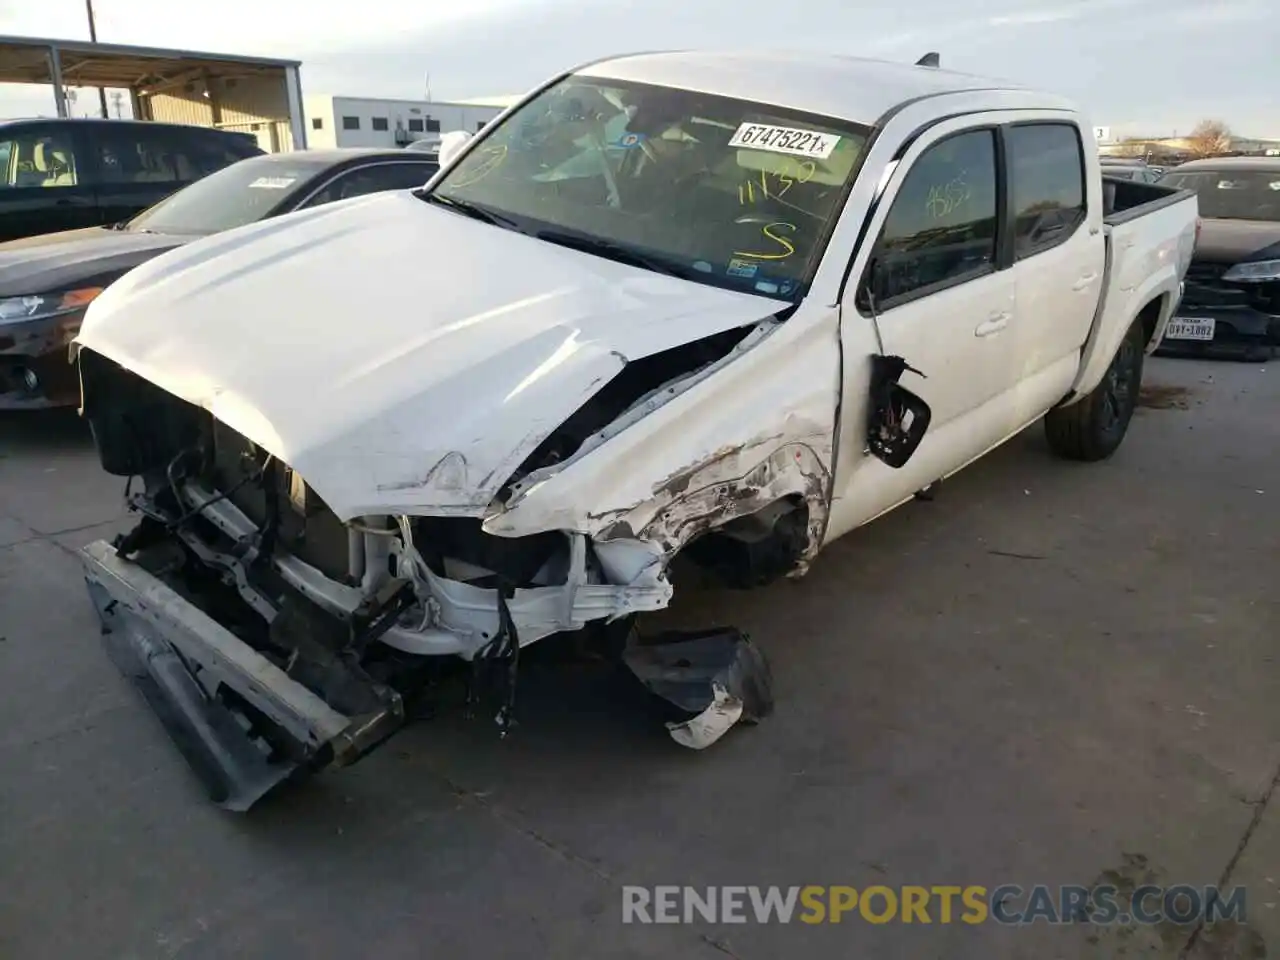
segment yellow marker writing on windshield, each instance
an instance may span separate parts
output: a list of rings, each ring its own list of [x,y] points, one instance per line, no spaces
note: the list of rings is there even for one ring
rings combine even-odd
[[[793,243],[784,236],[779,235],[779,232],[793,233],[798,229],[793,223],[775,222],[764,225],[761,232],[767,238],[776,243],[782,248],[782,252],[765,253],[761,252],[734,251],[734,256],[760,260],[785,260],[792,256],[796,249]]]
[[[803,184],[809,182],[816,173],[816,164],[810,160],[798,162],[789,159],[782,170],[771,174],[777,181],[771,192],[766,171],[760,170],[759,186],[766,200],[771,196],[780,199],[797,183]],[[749,205],[755,202],[757,193],[755,181],[747,180],[738,186],[738,197],[740,205]]]

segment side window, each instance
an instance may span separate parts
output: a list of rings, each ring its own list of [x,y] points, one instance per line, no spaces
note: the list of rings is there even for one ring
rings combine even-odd
[[[435,163],[384,163],[345,172],[308,200],[303,206],[309,208],[340,200],[383,191],[412,189],[422,186],[439,169]]]
[[[102,180],[106,184],[168,183],[173,184],[192,182],[207,172],[208,163],[194,147],[195,138],[167,128],[148,128],[145,123],[99,128],[94,134]]]
[[[1074,125],[1062,123],[1016,125],[1008,128],[1006,139],[1010,177],[1011,208],[1013,212],[1015,259],[1022,259],[1047,250],[1067,240],[1085,220],[1085,181],[1083,153],[1079,131]],[[1125,171],[1130,179],[1143,179],[1143,170]]]
[[[874,251],[876,309],[886,308],[908,296],[921,294],[985,274],[994,267],[997,245],[997,183],[995,131],[986,129],[955,134],[928,148],[913,164],[895,197]]]
[[[75,186],[80,183],[83,158],[77,155],[71,138],[55,129],[46,128],[42,130],[21,131],[5,141],[0,141],[0,188],[61,187]]]
[[[214,133],[203,133],[199,135],[180,134],[179,136],[189,136],[188,140],[181,144],[180,155],[189,159],[195,175],[192,179],[201,178],[248,157],[259,155],[260,151],[250,139]]]

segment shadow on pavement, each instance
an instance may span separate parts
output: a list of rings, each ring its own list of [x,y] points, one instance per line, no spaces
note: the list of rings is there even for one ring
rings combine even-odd
[[[0,456],[52,454],[89,449],[92,444],[89,428],[74,408],[27,411],[0,411]]]

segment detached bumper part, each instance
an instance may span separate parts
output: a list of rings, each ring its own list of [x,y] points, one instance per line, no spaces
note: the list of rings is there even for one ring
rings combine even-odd
[[[140,566],[117,555],[113,545],[98,540],[82,550],[87,585],[102,622],[104,642],[114,663],[139,689],[217,805],[232,811],[244,812],[283,781],[328,763],[348,765],[373,748],[403,723],[403,707],[395,697],[376,713],[348,718]]]
[[[696,632],[669,632],[642,639],[633,632],[622,657],[628,668],[651,692],[688,717],[666,723],[671,737],[680,745],[699,750],[714,744],[737,722],[755,723],[772,713],[773,705],[771,669],[761,652],[744,633],[729,627]]]

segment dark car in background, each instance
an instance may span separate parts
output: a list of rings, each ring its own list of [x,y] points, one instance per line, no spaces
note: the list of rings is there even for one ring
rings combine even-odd
[[[69,362],[67,346],[78,331],[87,305],[109,284],[135,266],[197,238],[283,214],[339,200],[387,190],[408,189],[423,185],[439,169],[434,156],[379,149],[331,149],[256,156],[226,167],[181,190],[132,219],[109,227],[94,227],[0,243],[0,409],[23,409],[76,404],[80,396],[74,368]]]
[[[1144,183],[1153,183],[1159,180],[1163,172],[1163,168],[1157,168],[1147,165],[1145,161],[1140,159],[1127,159],[1102,157],[1100,163],[1103,176],[1131,180]]]
[[[85,118],[0,121],[0,241],[78,228],[115,223],[137,214],[170,194],[234,162],[264,153],[250,136],[217,129],[166,123]]]
[[[1167,171],[1160,183],[1197,192],[1202,226],[1188,273],[1183,300],[1168,326],[1160,353],[1166,354],[1231,356],[1248,360],[1268,360],[1280,344],[1280,157],[1236,157],[1192,161]]]

